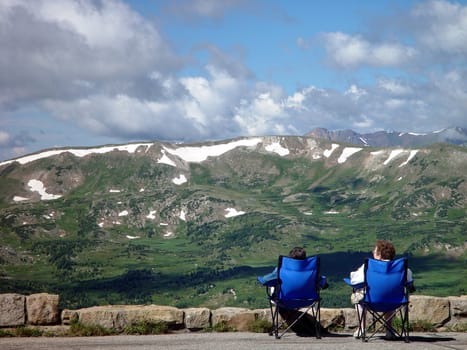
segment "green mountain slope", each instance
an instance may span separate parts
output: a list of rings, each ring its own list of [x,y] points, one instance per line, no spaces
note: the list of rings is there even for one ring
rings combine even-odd
[[[159,143],[136,145],[131,152],[121,147],[114,151],[62,150],[46,157],[43,152],[30,159],[0,163],[0,292],[29,293],[43,291],[61,293],[63,307],[73,308],[101,304],[157,303],[178,306],[223,306],[266,307],[265,291],[256,283],[256,276],[269,272],[276,263],[278,254],[286,254],[294,245],[304,246],[310,254],[321,255],[323,273],[328,276],[331,287],[323,292],[323,306],[347,306],[349,291],[341,280],[369,255],[376,238],[391,239],[395,244],[399,255],[407,255],[418,285],[418,293],[444,296],[466,294],[466,239],[467,149],[442,143],[421,149],[385,149],[357,148],[304,137],[262,137],[183,146]]]

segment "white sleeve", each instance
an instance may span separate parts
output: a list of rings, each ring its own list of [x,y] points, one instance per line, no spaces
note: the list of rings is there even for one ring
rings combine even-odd
[[[352,271],[350,274],[350,283],[353,285],[358,284],[364,282],[364,265],[363,263],[356,271]]]
[[[413,275],[411,270],[409,269],[407,269],[407,282],[413,282]]]

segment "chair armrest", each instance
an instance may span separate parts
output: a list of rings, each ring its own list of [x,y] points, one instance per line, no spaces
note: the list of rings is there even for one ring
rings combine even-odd
[[[271,279],[269,280],[264,278],[264,276],[258,276],[257,278],[258,282],[262,284],[264,286],[268,287],[272,287],[276,286],[277,282],[277,279]]]
[[[364,282],[363,282],[356,284],[352,284],[350,280],[350,278],[345,278],[343,279],[345,283],[355,289],[359,289],[364,287],[365,286]]]

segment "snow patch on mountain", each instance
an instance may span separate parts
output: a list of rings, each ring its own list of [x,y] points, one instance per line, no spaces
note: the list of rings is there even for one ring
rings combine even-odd
[[[237,216],[243,215],[246,213],[243,211],[238,211],[234,208],[227,208],[224,210],[228,212],[224,215],[227,218],[229,218]]]
[[[329,158],[332,154],[339,146],[340,145],[336,144],[333,143],[330,150],[325,150],[323,153],[323,155],[327,158]]]
[[[209,157],[219,156],[238,147],[244,146],[249,147],[255,146],[263,141],[261,138],[252,138],[250,139],[244,139],[230,142],[225,144],[221,144],[208,146],[188,146],[176,148],[175,149],[166,147],[164,145],[164,150],[169,153],[173,155],[177,156],[187,162],[195,163],[199,163],[205,161]]]
[[[150,212],[146,217],[146,218],[151,219],[155,219],[155,216],[156,210],[151,210]]]
[[[172,182],[177,185],[180,185],[187,182],[187,178],[184,176],[186,175],[180,174],[178,178],[176,178],[172,179]]]
[[[136,236],[126,235],[126,238],[131,240],[140,238],[140,236]]]
[[[139,143],[137,144],[129,144],[114,146],[106,146],[87,149],[69,149],[51,150],[38,153],[7,161],[0,163],[0,166],[12,163],[16,161],[21,164],[25,164],[37,160],[68,152],[78,157],[83,157],[92,154],[101,154],[110,152],[115,151],[125,151],[129,153],[135,153],[139,147],[146,147],[146,151],[154,144],[150,143]]]
[[[289,154],[291,152],[286,148],[282,147],[279,142],[275,142],[271,144],[266,146],[265,147],[266,151],[276,153],[281,156],[285,156]]]
[[[362,150],[362,148],[348,147],[346,147],[338,159],[338,163],[340,164],[345,163],[348,158],[352,155]]]
[[[384,162],[383,164],[386,165],[388,164],[395,158],[400,154],[404,152],[404,150],[402,149],[398,149],[396,150],[392,150],[389,156]]]
[[[162,150],[162,157],[156,162],[168,165],[175,167],[176,167],[176,165],[174,161],[173,161],[166,155],[165,150]]]
[[[38,192],[40,195],[42,200],[53,200],[62,197],[61,195],[55,195],[47,193],[46,189],[43,183],[39,180],[33,179],[28,182],[28,185],[33,192]]]
[[[409,163],[412,158],[418,153],[418,150],[414,150],[410,151],[410,152],[409,156],[407,160],[398,166],[400,167],[404,166]]]

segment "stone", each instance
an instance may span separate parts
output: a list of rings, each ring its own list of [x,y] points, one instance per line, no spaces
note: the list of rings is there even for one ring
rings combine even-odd
[[[447,298],[449,302],[450,306],[450,319],[445,325],[448,329],[457,331],[457,330],[461,331],[465,331],[467,328],[467,296],[462,296],[458,297],[449,297]]]
[[[36,325],[51,325],[56,324],[60,321],[58,305],[59,305],[59,295],[54,294],[42,293],[33,294],[26,297],[27,324]]]
[[[169,328],[174,329],[182,328],[184,324],[184,312],[177,308],[168,306],[148,305],[118,305],[110,306],[99,306],[88,308],[78,310],[80,322],[87,325],[99,325],[109,329],[123,330],[127,326],[140,322],[155,323],[164,322]]]
[[[210,327],[211,321],[211,313],[210,309],[206,308],[188,308],[183,310],[184,312],[184,318],[185,328],[191,330],[195,330],[204,329]]]
[[[248,309],[243,308],[229,307],[225,307],[212,311],[212,326],[215,327],[223,323],[237,331],[248,331],[250,324],[254,322],[257,318],[257,314],[253,311]]]
[[[357,328],[358,326],[358,320],[357,313],[355,309],[356,308],[344,308],[343,307],[342,312],[344,319],[344,329],[349,330],[353,330]]]
[[[414,295],[410,297],[409,310],[409,318],[410,322],[414,322],[418,321],[427,322],[437,327],[443,325],[450,317],[450,313],[449,300],[446,298],[427,296],[418,295]]]
[[[321,313],[320,317],[320,321],[321,325],[324,329],[333,328],[344,328],[345,324],[345,319],[342,310],[339,309],[321,308],[320,313]]]
[[[267,309],[254,309],[253,311],[255,314],[256,319],[261,320],[263,320],[271,323],[272,325],[272,317],[271,312],[269,308],[265,308]]]
[[[5,294],[0,294],[0,327],[11,327],[24,325],[26,320],[25,305],[25,296],[23,295],[12,293]]]
[[[61,314],[61,323],[64,325],[68,325],[72,323],[73,321],[77,321],[79,318],[79,314],[77,310],[74,310],[64,309]]]
[[[447,299],[449,300],[450,306],[451,316],[457,318],[467,318],[467,296],[460,296],[458,297],[448,297]]]

